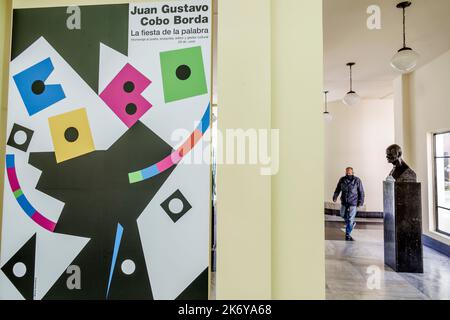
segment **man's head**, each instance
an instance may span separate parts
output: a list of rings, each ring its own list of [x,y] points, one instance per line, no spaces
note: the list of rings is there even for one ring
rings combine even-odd
[[[353,168],[351,167],[347,167],[346,170],[346,175],[349,176],[353,176]]]
[[[386,151],[386,157],[389,163],[394,164],[398,163],[402,156],[402,150],[400,146],[395,144],[390,146],[389,146]]]

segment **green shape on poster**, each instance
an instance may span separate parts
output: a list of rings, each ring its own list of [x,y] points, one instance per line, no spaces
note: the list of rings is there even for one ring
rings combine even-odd
[[[14,194],[14,195],[16,199],[20,197],[22,194],[23,196],[23,191],[20,189],[19,189],[15,191]]]
[[[167,103],[205,94],[209,93],[208,92],[201,46],[196,47],[164,52],[160,53],[162,75],[163,81],[165,101]]]
[[[140,171],[138,172],[130,173],[129,176],[129,180],[131,184],[134,183],[136,183],[144,180]]]

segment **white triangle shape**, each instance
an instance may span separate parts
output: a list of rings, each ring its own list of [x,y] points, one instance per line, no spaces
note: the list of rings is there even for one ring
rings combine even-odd
[[[89,241],[91,239],[48,232],[38,232],[36,246],[36,262],[35,267],[36,289],[35,300],[41,300],[51,288]]]
[[[128,62],[128,57],[104,44],[100,43],[99,68],[99,79],[98,86],[99,84],[98,93],[99,95],[115,77],[120,71]]]

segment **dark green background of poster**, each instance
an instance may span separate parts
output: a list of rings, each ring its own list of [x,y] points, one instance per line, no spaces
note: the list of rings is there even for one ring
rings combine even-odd
[[[27,9],[15,9],[13,14],[12,61],[39,38],[43,36],[76,71],[94,91],[98,93],[99,62],[100,42],[125,55],[128,55],[128,34],[129,4],[116,5],[80,6],[81,12],[81,30],[67,28],[67,20],[72,14],[67,14],[67,7]]]

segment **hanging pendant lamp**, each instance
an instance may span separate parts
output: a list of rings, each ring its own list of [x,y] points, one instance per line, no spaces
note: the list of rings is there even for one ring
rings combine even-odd
[[[343,103],[348,106],[353,106],[359,103],[361,99],[359,95],[354,91],[353,90],[353,86],[352,67],[356,64],[353,62],[349,62],[351,63],[347,63],[348,68],[349,66],[350,72],[350,90],[343,99]]]
[[[419,60],[420,56],[417,52],[410,48],[406,44],[406,8],[410,7],[412,3],[409,1],[399,2],[396,7],[403,10],[403,46],[394,56],[391,61],[391,66],[398,71],[404,73],[408,73],[412,71],[416,67]]]
[[[327,96],[329,92],[330,91],[324,91],[325,99],[325,111],[323,113],[325,122],[327,122],[327,123],[331,122],[333,118],[331,114],[331,113],[328,112],[328,100]]]

